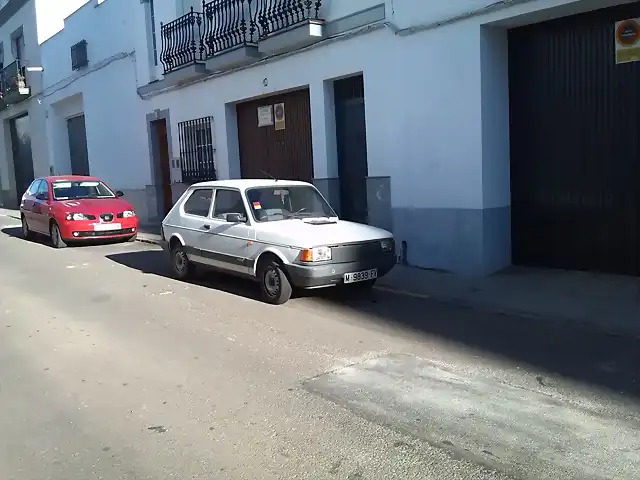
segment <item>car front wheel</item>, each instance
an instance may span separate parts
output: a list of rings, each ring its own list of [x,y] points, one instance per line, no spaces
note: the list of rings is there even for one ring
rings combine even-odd
[[[187,279],[194,273],[195,267],[193,263],[189,260],[185,250],[182,245],[176,245],[171,251],[171,255],[172,267],[175,275],[178,279],[183,280]]]
[[[50,229],[50,234],[51,242],[54,247],[58,249],[67,247],[67,245],[62,238],[59,227],[57,223],[53,222]]]
[[[292,294],[292,286],[287,276],[282,267],[277,261],[269,259],[261,263],[259,274],[260,285],[263,299],[269,304],[278,305],[286,303],[290,298]]]

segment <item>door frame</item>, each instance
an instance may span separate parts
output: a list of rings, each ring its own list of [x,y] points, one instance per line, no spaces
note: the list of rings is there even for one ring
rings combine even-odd
[[[150,170],[152,174],[150,187],[155,191],[156,199],[156,218],[160,219],[164,218],[164,207],[162,187],[162,172],[160,166],[160,155],[155,128],[152,122],[165,120],[166,125],[167,139],[169,158],[169,169],[177,167],[173,165],[172,152],[174,152],[172,137],[170,110],[166,109],[162,110],[159,109],[146,115],[146,120],[148,139],[149,156]],[[149,212],[149,216],[153,218],[153,212]]]

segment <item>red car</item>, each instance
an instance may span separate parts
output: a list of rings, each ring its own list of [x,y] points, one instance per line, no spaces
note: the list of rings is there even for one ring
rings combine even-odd
[[[115,192],[102,181],[94,177],[73,175],[44,177],[34,180],[22,198],[20,207],[23,233],[25,238],[31,238],[35,234],[42,234],[50,237],[54,248],[64,248],[69,242],[96,239],[118,239],[135,241],[138,229],[138,219],[134,210],[130,203],[122,199],[123,193],[119,191]]]

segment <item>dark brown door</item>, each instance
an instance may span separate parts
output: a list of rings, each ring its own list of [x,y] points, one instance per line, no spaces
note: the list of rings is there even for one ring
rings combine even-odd
[[[77,175],[90,175],[90,170],[89,166],[87,142],[86,137],[85,119],[84,114],[67,119],[67,124],[70,158],[72,174]]]
[[[341,216],[346,220],[363,223],[368,222],[367,183],[368,169],[365,112],[364,87],[363,75],[359,75],[334,82],[334,91],[336,130]]]
[[[640,76],[640,62],[616,64],[613,28],[616,21],[640,16],[640,3],[599,10],[512,30],[509,34],[509,60],[511,123],[511,181],[513,261],[517,264],[575,270],[590,270],[635,275],[640,275]]]
[[[161,177],[162,197],[162,204],[165,216],[169,211],[173,204],[172,200],[169,151],[166,120],[163,119],[152,122],[153,127],[155,131],[158,150],[158,157],[159,169]]]
[[[20,204],[22,196],[34,179],[34,174],[29,123],[29,117],[26,115],[10,120],[10,132],[13,156],[17,199],[17,205]]]
[[[238,136],[240,155],[241,177],[246,178],[267,178],[271,176],[279,179],[313,181],[313,162],[309,91],[305,89],[243,103],[237,105]],[[258,108],[271,105],[275,109],[275,104],[284,104],[284,129],[276,129],[276,124],[258,127]]]

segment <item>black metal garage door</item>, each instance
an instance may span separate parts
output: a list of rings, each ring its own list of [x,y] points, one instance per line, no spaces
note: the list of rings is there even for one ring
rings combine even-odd
[[[615,65],[614,34],[616,21],[640,16],[640,3],[625,5],[511,30],[509,34],[509,56],[511,123],[511,173],[513,262],[522,265],[640,275],[640,62]]]

